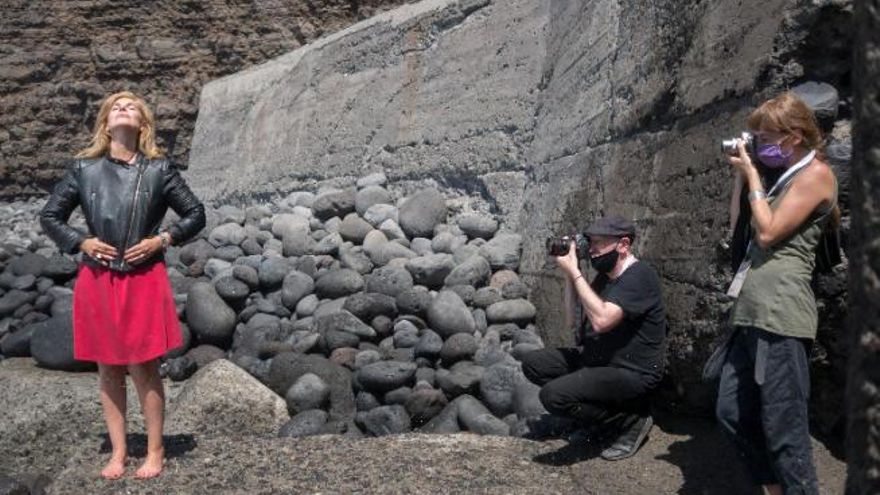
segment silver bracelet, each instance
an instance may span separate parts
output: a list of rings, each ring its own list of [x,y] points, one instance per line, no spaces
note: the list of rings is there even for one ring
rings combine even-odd
[[[749,202],[752,202],[759,199],[765,199],[767,198],[767,194],[762,190],[753,190],[749,192],[748,197]]]

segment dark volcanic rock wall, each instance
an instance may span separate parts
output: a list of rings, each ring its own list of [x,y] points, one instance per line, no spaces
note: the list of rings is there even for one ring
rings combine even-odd
[[[854,79],[856,139],[854,143],[853,183],[853,239],[851,244],[850,293],[851,311],[849,344],[852,350],[849,369],[848,408],[850,419],[848,433],[848,450],[849,468],[846,494],[880,493],[880,478],[876,467],[880,464],[880,439],[878,409],[880,404],[880,302],[880,205],[877,192],[880,188],[880,87],[880,6],[875,1],[861,0],[857,6],[857,30]]]
[[[111,92],[129,88],[145,98],[157,114],[161,143],[178,162],[186,163],[202,84],[210,79],[232,73],[281,54],[405,0],[184,0],[168,2],[137,1],[121,3],[105,0],[52,1],[12,0],[3,1],[0,32],[0,198],[40,192],[51,184],[73,152],[86,145],[100,98]]]
[[[545,271],[542,243],[547,234],[580,227],[601,213],[618,212],[636,218],[640,235],[636,245],[642,257],[655,265],[663,280],[669,319],[669,379],[660,403],[689,412],[711,413],[715,386],[702,383],[698,373],[726,319],[732,302],[724,293],[730,280],[729,253],[720,246],[728,230],[727,209],[732,173],[718,150],[719,140],[744,128],[746,115],[760,101],[808,79],[835,83],[842,102],[828,142],[846,146],[849,138],[849,86],[852,13],[847,3],[805,7],[782,1],[733,3],[684,2],[623,2],[611,9],[554,2],[545,68],[546,85],[539,108],[534,163],[529,176],[524,213],[524,274],[533,274],[534,292],[548,341],[567,342],[570,336],[552,332],[562,327],[559,308],[562,281]],[[842,325],[846,315],[846,265],[831,275],[818,278],[816,286],[821,324],[812,359],[813,390],[811,411],[815,434],[828,439],[839,454],[845,421],[841,408],[847,356]],[[848,214],[848,166],[837,164],[844,215]],[[615,34],[626,33],[615,44],[606,40]]]

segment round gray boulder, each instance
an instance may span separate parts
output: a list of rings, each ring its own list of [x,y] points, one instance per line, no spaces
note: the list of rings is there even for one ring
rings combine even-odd
[[[87,371],[96,369],[95,363],[75,360],[73,350],[73,333],[71,316],[54,317],[37,323],[30,340],[30,353],[39,366],[49,369],[67,371]]]
[[[385,394],[384,393],[406,385],[410,385],[415,374],[417,367],[414,363],[395,361],[382,361],[366,365],[359,369],[356,373],[358,383],[366,389],[373,392]]]
[[[456,266],[444,280],[444,284],[448,286],[457,285],[470,285],[476,287],[480,287],[486,284],[491,275],[491,267],[488,261],[482,256],[471,256]]]
[[[225,223],[214,228],[210,233],[207,240],[215,247],[226,246],[237,246],[241,244],[246,237],[245,229],[237,223]]]
[[[236,322],[236,314],[223,300],[217,293],[212,284],[201,282],[197,282],[191,287],[187,295],[186,310],[187,323],[190,329],[197,337],[198,343],[209,344],[224,348],[228,347],[231,342]]]
[[[451,273],[455,266],[452,255],[448,254],[430,254],[428,255],[412,258],[407,261],[405,267],[411,273],[415,284],[422,285],[434,289],[438,289],[442,287],[447,276]]]
[[[362,216],[373,206],[379,204],[388,204],[392,202],[392,196],[385,188],[378,186],[367,186],[357,192],[355,199],[355,207],[357,214]]]
[[[324,409],[329,405],[330,390],[326,383],[318,376],[311,373],[307,373],[296,380],[286,393],[285,398],[289,411],[293,415],[312,409]]]
[[[427,316],[430,327],[445,339],[456,333],[465,333],[472,334],[475,329],[475,323],[471,312],[458,294],[448,290],[443,290],[432,300],[428,308]]]
[[[507,232],[505,233],[499,233],[488,242],[480,247],[480,255],[484,257],[489,263],[493,270],[508,269],[516,271],[519,266],[522,240],[522,235]]]
[[[371,321],[376,315],[385,315],[391,317],[396,316],[397,310],[395,298],[386,294],[367,292],[360,292],[351,295],[346,298],[343,308],[365,322]]]
[[[272,234],[279,239],[283,239],[286,237],[303,237],[307,236],[310,230],[309,219],[300,215],[288,213],[282,213],[273,218],[271,229]]]
[[[447,367],[459,361],[468,360],[472,358],[477,350],[478,346],[477,342],[473,335],[465,333],[457,333],[452,335],[444,342],[440,353],[440,357],[443,363]]]
[[[457,222],[462,231],[470,238],[480,238],[488,240],[495,234],[498,228],[498,221],[487,215],[483,215],[474,213],[470,213],[459,216]]]
[[[514,395],[517,383],[525,379],[519,369],[506,363],[498,363],[487,368],[480,383],[480,394],[485,405],[497,416],[502,417],[514,411]]]
[[[384,266],[375,270],[370,274],[366,276],[366,288],[367,292],[374,292],[388,295],[394,297],[403,292],[413,288],[413,280],[411,275],[406,269],[390,266]]]
[[[526,323],[534,320],[536,313],[536,308],[531,302],[525,299],[511,299],[497,302],[491,305],[486,308],[486,318],[490,324],[499,323]]]
[[[363,290],[365,284],[364,279],[357,271],[350,269],[340,269],[328,273],[317,280],[315,284],[315,293],[321,298],[328,298],[333,299],[343,297]]]
[[[287,308],[299,312],[298,303],[305,297],[313,293],[315,287],[315,283],[313,279],[305,273],[298,271],[290,271],[284,278],[282,283],[281,296],[282,304]],[[314,306],[317,307],[317,295]]]
[[[333,191],[321,194],[316,197],[311,207],[314,214],[318,219],[324,221],[334,217],[342,218],[355,210],[355,189],[348,189],[340,191]]]
[[[339,226],[338,232],[342,239],[358,244],[362,244],[368,233],[373,230],[373,226],[363,219],[356,213],[349,213],[343,220]]]
[[[433,188],[428,188],[417,192],[405,200],[399,209],[399,222],[402,229],[410,238],[419,237],[432,237],[435,225],[446,222],[447,209],[445,200],[439,191]]]
[[[365,413],[363,421],[363,425],[367,432],[373,435],[378,436],[406,433],[411,430],[411,425],[410,418],[405,408],[400,405],[391,405],[389,406],[380,406],[372,409]]]
[[[281,427],[278,434],[279,437],[305,437],[325,433],[325,430],[329,416],[328,413],[320,409],[311,409],[302,412],[294,416]]]

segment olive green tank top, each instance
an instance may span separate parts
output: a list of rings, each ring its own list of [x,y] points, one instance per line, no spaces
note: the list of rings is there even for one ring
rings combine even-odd
[[[815,339],[818,323],[818,317],[814,294],[811,285],[812,273],[815,267],[815,252],[822,233],[830,217],[837,200],[837,184],[835,179],[833,200],[829,206],[817,209],[800,228],[788,238],[766,249],[759,247],[756,242],[752,242],[747,255],[751,265],[732,311],[731,322],[734,326],[753,326],[778,335]],[[775,211],[793,181],[769,199],[770,208]]]

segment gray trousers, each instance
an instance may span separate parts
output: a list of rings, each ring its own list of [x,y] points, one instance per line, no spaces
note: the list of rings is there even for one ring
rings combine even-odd
[[[716,415],[723,431],[732,441],[756,484],[781,484],[785,494],[818,494],[818,486],[812,458],[808,419],[809,376],[807,342],[801,339],[782,336],[751,327],[737,327],[721,372]]]

